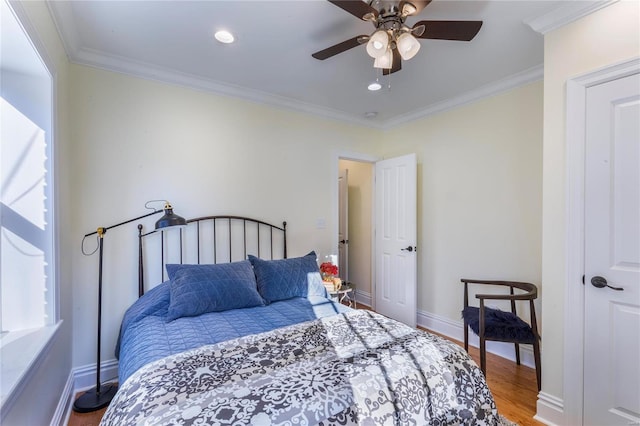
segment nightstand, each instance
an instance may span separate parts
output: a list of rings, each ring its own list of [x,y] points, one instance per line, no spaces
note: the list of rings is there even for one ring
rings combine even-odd
[[[353,292],[355,288],[352,283],[343,283],[340,289],[335,291],[329,291],[331,298],[339,303],[345,304],[350,307],[357,308]]]

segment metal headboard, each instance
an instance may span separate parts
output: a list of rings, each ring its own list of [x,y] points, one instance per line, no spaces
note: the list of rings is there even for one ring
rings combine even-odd
[[[165,277],[165,264],[170,263],[201,263],[223,263],[244,260],[250,253],[258,257],[274,259],[287,257],[286,228],[286,221],[280,227],[260,220],[241,216],[217,215],[213,216],[200,217],[187,220],[187,227],[177,230],[179,234],[176,241],[171,240],[162,232],[156,230],[143,234],[143,226],[138,224],[138,252],[139,256],[138,273],[139,297],[144,294],[144,270],[143,239],[153,235],[159,241],[160,249],[159,255],[162,281]],[[172,260],[168,260],[168,254],[169,248],[174,248]]]

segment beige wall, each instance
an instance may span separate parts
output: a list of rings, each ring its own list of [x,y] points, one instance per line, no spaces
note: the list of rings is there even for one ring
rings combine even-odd
[[[543,205],[542,283],[544,288],[543,299],[544,318],[542,323],[543,349],[542,357],[543,391],[562,400],[563,394],[564,336],[564,316],[566,277],[566,220],[565,216],[566,202],[565,186],[566,164],[565,148],[566,84],[568,79],[604,66],[640,55],[640,1],[620,1],[566,26],[545,35],[544,110]]]
[[[460,278],[508,279],[528,281],[541,285],[541,181],[542,137],[542,82],[535,82],[526,86],[406,125],[386,133],[379,154],[388,157],[416,152],[418,161],[418,309],[458,323],[462,306],[462,288]]]
[[[71,64],[71,113],[74,119],[73,146],[73,191],[76,197],[72,235],[79,242],[85,233],[144,213],[144,202],[151,199],[169,198],[178,213],[186,217],[212,213],[259,214],[263,220],[275,222],[288,220],[290,256],[302,255],[315,248],[320,258],[335,251],[333,236],[325,230],[334,228],[331,167],[335,152],[357,152],[388,157],[416,151],[419,163],[419,309],[458,322],[461,305],[460,276],[511,278],[540,283],[540,211],[542,83],[536,83],[458,109],[422,120],[385,133],[191,90]],[[126,307],[136,299],[136,279],[135,224],[110,231],[105,238],[104,307],[109,314],[103,324],[103,360],[111,360],[120,320]],[[97,260],[73,250],[74,336],[94,336]],[[94,347],[77,338],[73,346],[73,366],[95,363]],[[326,219],[326,229],[316,229],[317,219]],[[95,240],[86,241],[86,250],[93,248]],[[155,219],[141,221],[149,228]]]
[[[334,253],[333,236],[327,229],[334,229],[332,172],[335,152],[341,150],[365,153],[372,150],[380,136],[378,132],[304,114],[271,108],[239,100],[72,64],[71,111],[73,119],[73,190],[76,197],[71,235],[78,246],[83,235],[101,226],[108,226],[145,213],[144,202],[153,199],[169,199],[178,213],[186,218],[210,214],[232,214],[252,216],[273,223],[288,222],[289,256],[298,256],[315,249],[321,259],[327,254]],[[103,360],[112,359],[119,325],[125,310],[137,297],[136,271],[137,261],[135,223],[109,231],[105,238]],[[95,336],[95,315],[97,256],[85,258],[75,246],[71,252],[74,262],[74,336],[89,336]],[[76,337],[73,346],[73,366],[81,366],[95,362],[94,346],[81,337]],[[147,227],[153,226],[156,216],[140,221]],[[87,239],[86,251],[95,247],[95,239]],[[326,221],[325,229],[317,229],[318,218]]]
[[[371,294],[372,254],[372,215],[373,167],[372,163],[347,160],[340,160],[339,166],[341,170],[348,169],[348,200],[349,208],[348,212],[349,228],[349,281],[353,283],[358,292]]]

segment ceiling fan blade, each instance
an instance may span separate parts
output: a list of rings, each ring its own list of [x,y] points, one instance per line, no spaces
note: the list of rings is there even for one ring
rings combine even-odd
[[[379,13],[377,10],[361,0],[327,0],[331,3],[339,7],[349,13],[360,19],[365,20],[365,16],[368,14],[372,14],[374,18],[377,18]]]
[[[399,10],[402,11],[405,4],[409,3],[414,6],[415,10],[416,11],[410,14],[411,15],[415,15],[421,12],[432,0],[402,0],[399,4]]]
[[[425,31],[417,38],[426,39],[456,40],[461,41],[471,41],[479,31],[482,25],[483,21],[420,21],[413,26],[415,28],[421,25],[425,25]]]
[[[402,69],[401,63],[402,59],[400,54],[397,48],[392,50],[393,56],[392,69],[383,69],[383,75],[386,75],[394,73]]]
[[[358,46],[364,43],[368,40],[369,36],[367,35],[360,35],[350,39],[342,42],[312,54],[313,57],[320,60],[324,60],[350,49]]]

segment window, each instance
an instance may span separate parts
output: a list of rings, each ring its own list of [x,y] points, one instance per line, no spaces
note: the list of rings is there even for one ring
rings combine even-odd
[[[49,71],[6,0],[0,0],[0,207],[0,355],[2,359],[0,375],[0,413],[5,412],[19,389],[34,372],[29,369],[45,356],[58,326],[55,293],[56,287],[54,258],[52,128],[53,83]]]
[[[52,257],[53,251],[51,153],[52,86],[51,76],[9,6],[2,1],[2,36],[0,122],[0,269],[0,328],[3,333],[45,326],[54,323],[54,309],[52,283],[54,278]]]
[[[47,287],[47,277],[51,277],[51,240],[47,217],[47,197],[45,196],[47,187],[47,145],[45,141],[45,131],[9,103],[4,98],[0,98],[1,139],[0,152],[1,187],[0,205],[2,213],[0,221],[0,292],[1,308],[0,323],[3,333],[39,327],[48,325],[50,317]]]

